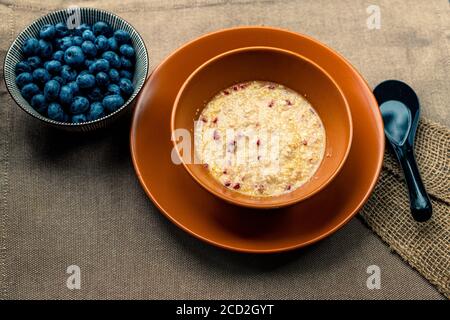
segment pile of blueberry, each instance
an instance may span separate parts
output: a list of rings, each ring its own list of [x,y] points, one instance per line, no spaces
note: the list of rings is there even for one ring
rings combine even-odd
[[[16,83],[21,90],[22,96],[42,115],[56,121],[78,123],[98,119],[120,108],[134,91],[132,82],[135,62],[135,51],[131,43],[130,34],[126,31],[120,29],[115,31],[105,22],[100,21],[91,26],[86,24],[82,24],[74,29],[68,29],[65,23],[50,24],[43,26],[39,33],[39,38],[28,38],[24,43],[22,48],[25,59],[15,65]]]

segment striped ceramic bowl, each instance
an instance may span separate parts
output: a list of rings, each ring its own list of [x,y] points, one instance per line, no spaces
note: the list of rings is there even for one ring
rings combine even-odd
[[[103,10],[92,8],[79,8],[81,17],[81,23],[86,23],[91,25],[98,21],[105,21],[111,26],[113,30],[122,29],[130,33],[132,43],[136,51],[136,59],[134,76],[133,80],[134,92],[121,108],[106,116],[96,120],[77,124],[60,122],[47,118],[38,113],[22,96],[20,91],[15,82],[15,65],[23,59],[22,49],[22,45],[27,38],[32,37],[37,37],[42,26],[46,24],[55,24],[59,22],[65,22],[72,13],[67,10],[63,10],[52,12],[38,19],[19,34],[7,52],[4,63],[4,79],[9,92],[20,108],[30,115],[51,126],[70,131],[89,131],[107,126],[124,114],[130,109],[133,101],[142,88],[147,76],[149,66],[147,49],[142,38],[136,30],[126,21],[114,14]]]

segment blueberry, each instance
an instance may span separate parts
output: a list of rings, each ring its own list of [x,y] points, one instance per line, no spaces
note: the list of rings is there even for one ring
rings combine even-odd
[[[94,60],[86,59],[85,61],[85,65],[88,69],[89,68],[91,64],[95,62]]]
[[[83,38],[80,36],[75,36],[72,38],[73,46],[81,46],[83,42]]]
[[[69,31],[65,23],[60,22],[55,25],[55,29],[56,35],[57,37],[61,38],[68,35],[69,33]]]
[[[109,83],[109,77],[107,73],[103,72],[98,72],[95,78],[96,82],[96,84],[100,87],[104,87],[108,85]]]
[[[115,111],[121,107],[124,103],[124,99],[119,95],[108,95],[103,98],[103,102],[102,102],[105,109],[110,113]]]
[[[108,40],[109,50],[113,51],[117,51],[119,50],[119,46],[117,40],[113,37],[112,37],[108,38]]]
[[[83,31],[90,30],[91,30],[91,28],[88,24],[84,23],[80,25],[75,28],[74,33],[76,36],[80,36],[85,32]]]
[[[40,41],[39,39],[39,48],[40,56],[45,59],[47,59],[51,57],[53,53],[53,48],[51,43],[45,40],[41,39]]]
[[[77,114],[72,116],[72,123],[82,123],[87,121],[87,119],[85,115],[83,114]]]
[[[82,64],[83,64],[85,58],[83,52],[79,46],[72,46],[65,51],[64,59],[66,63],[70,66],[78,66]]]
[[[115,52],[111,51],[107,51],[102,54],[102,58],[108,61],[111,67],[114,68],[120,68],[121,66],[121,61],[119,57]]]
[[[61,46],[62,40],[61,38],[56,38],[54,39],[53,40],[53,46],[54,52],[58,51],[58,49],[59,51]],[[53,55],[52,56],[53,58]]]
[[[93,26],[93,31],[95,35],[110,35],[111,31],[111,30],[110,26],[106,23],[102,21],[98,21],[100,22],[96,22]]]
[[[95,87],[88,93],[88,97],[90,100],[91,101],[101,101],[103,98],[103,94],[101,89],[97,87]]]
[[[120,74],[119,73],[116,69],[112,68],[111,70],[110,68],[108,75],[109,73],[109,77],[112,82],[118,82],[120,78]]]
[[[17,63],[15,67],[15,73],[16,75],[20,74],[24,72],[31,72],[32,70],[29,63],[25,61],[21,61]]]
[[[33,79],[35,83],[39,85],[43,85],[48,81],[52,78],[51,77],[49,73],[46,69],[42,68],[38,68],[33,71]]]
[[[65,51],[72,46],[73,46],[73,38],[70,36],[66,36],[61,39],[60,45],[60,49],[64,51]]]
[[[54,79],[53,80],[57,81],[61,86],[64,85],[65,85],[66,81],[60,76],[56,76],[52,78]]]
[[[85,41],[89,41],[94,42],[96,38],[94,34],[91,30],[85,30],[82,35],[82,37]]]
[[[127,44],[124,44],[120,46],[120,53],[124,56],[128,58],[133,58],[135,55],[135,51],[133,47]]]
[[[120,59],[121,63],[121,67],[124,69],[132,69],[133,67],[133,63],[128,59],[123,56],[121,56]]]
[[[120,89],[123,94],[128,97],[129,96],[133,93],[134,89],[132,82],[128,79],[126,78],[122,78],[121,80],[120,78],[119,85]]]
[[[62,62],[64,57],[64,51],[60,50],[59,50],[55,52],[54,52],[52,56],[52,59],[55,60]]]
[[[107,89],[108,89],[108,93],[110,93],[112,95],[121,95],[120,87],[118,85],[114,84],[110,84]]]
[[[30,105],[37,111],[42,114],[45,114],[47,106],[47,102],[43,94],[35,94],[31,99]]]
[[[75,80],[77,76],[77,71],[67,65],[63,65],[61,71],[61,77],[68,82],[71,81]]]
[[[57,121],[63,122],[66,120],[66,116],[60,104],[53,102],[51,103],[50,103],[47,110],[47,114],[50,119]]]
[[[87,117],[88,121],[91,121],[96,120],[104,116],[105,116],[104,109],[104,108],[101,102],[95,102],[91,104]]]
[[[28,83],[30,84],[26,84],[21,90],[21,93],[24,98],[28,101],[35,95],[37,95],[40,91],[38,86],[34,83]]]
[[[37,56],[32,56],[27,59],[27,61],[32,70],[33,70],[40,67],[42,64],[42,60]]]
[[[93,42],[89,41],[84,41],[81,47],[84,54],[89,57],[94,58],[97,54],[97,48]]]
[[[45,65],[45,67],[49,73],[54,74],[59,74],[61,70],[62,66],[61,67],[61,62],[57,60],[50,60],[52,61],[48,61]]]
[[[109,48],[108,40],[105,36],[101,35],[100,35],[96,38],[95,43],[96,45],[98,50],[101,51],[107,51]]]
[[[121,70],[119,73],[121,78],[126,78],[130,80],[132,80],[133,76],[132,73],[126,70]]]
[[[62,104],[66,105],[70,105],[72,102],[73,96],[74,94],[72,88],[71,89],[70,85],[64,85],[63,87],[62,85],[59,95],[59,99]]]
[[[94,62],[94,63],[90,65],[89,70],[91,73],[95,74],[102,71],[104,72],[108,72],[110,67],[109,63],[107,60],[103,59],[99,59]]]
[[[119,44],[123,44],[129,42],[131,37],[130,38],[130,34],[126,31],[121,29],[114,31],[114,37],[117,41]]]
[[[70,106],[70,112],[73,114],[78,114],[86,112],[89,108],[89,102],[87,98],[82,96],[78,96],[74,97],[72,102]]]
[[[22,47],[23,53],[27,56],[31,56],[39,54],[39,41],[35,38],[29,38],[25,40],[25,42]]]
[[[91,73],[87,70],[81,70],[83,71],[79,72],[79,75],[84,75],[89,74]]]
[[[44,95],[47,101],[53,101],[57,99],[58,98],[61,86],[58,81],[54,80],[51,80],[47,82],[44,87]]]
[[[27,72],[22,72],[24,73],[20,73],[16,78],[16,83],[19,88],[21,88],[27,84],[31,83],[33,82],[33,78],[31,73]]]
[[[47,40],[51,40],[55,37],[56,31],[56,30],[54,26],[50,24],[45,24],[41,29],[39,35],[41,39]]]
[[[78,94],[80,90],[78,84],[77,85],[76,81],[71,81],[73,82],[69,82],[68,85],[71,88],[74,95]]]
[[[87,73],[78,75],[77,79],[76,80],[78,86],[83,89],[90,88],[94,87],[96,82],[95,77],[91,74],[88,73],[86,74]]]

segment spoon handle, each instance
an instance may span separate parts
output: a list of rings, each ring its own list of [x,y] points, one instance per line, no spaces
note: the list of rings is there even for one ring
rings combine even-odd
[[[412,213],[414,219],[419,222],[424,222],[431,218],[432,212],[432,205],[424,186],[420,174],[414,155],[413,148],[409,147],[396,147],[395,150],[399,161],[403,169],[408,188],[409,193],[411,213]]]

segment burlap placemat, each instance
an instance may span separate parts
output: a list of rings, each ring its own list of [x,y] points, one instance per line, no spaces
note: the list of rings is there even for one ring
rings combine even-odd
[[[450,285],[449,281],[450,263],[449,249],[450,239],[450,221],[449,217],[450,209],[450,129],[426,119],[422,119],[418,128],[416,146],[416,155],[423,179],[431,198],[433,209],[433,216],[431,220],[425,223],[418,223],[414,221],[409,213],[409,202],[405,183],[398,164],[391,152],[386,152],[380,180],[372,196],[361,212],[361,216],[365,221],[392,249],[433,284],[446,296],[450,299]]]
[[[18,109],[0,80],[0,238],[0,299],[118,299],[249,299],[443,299],[429,282],[440,283],[439,287],[448,298],[448,256],[445,237],[449,227],[437,210],[449,200],[439,201],[434,188],[441,190],[440,197],[448,196],[448,170],[438,166],[447,163],[448,151],[448,131],[432,131],[424,120],[419,132],[417,152],[424,179],[433,199],[435,214],[431,223],[418,226],[413,223],[408,212],[407,194],[395,163],[388,155],[379,185],[361,214],[383,238],[419,272],[410,267],[388,249],[360,219],[353,219],[340,231],[311,247],[275,256],[242,255],[217,249],[190,237],[167,221],[145,195],[136,179],[130,159],[127,126],[82,139],[63,135],[49,130]],[[128,0],[126,4],[110,0],[65,1],[3,0],[0,4],[0,61],[16,35],[40,15],[75,4],[102,8],[113,12],[130,21],[142,35],[149,49],[151,69],[182,44],[208,32],[239,25],[271,25],[310,35],[334,48],[348,58],[373,86],[389,77],[410,83],[420,98],[424,117],[450,126],[447,64],[450,23],[448,1],[442,0],[377,0],[382,12],[382,29],[369,31],[366,24],[368,2],[363,0],[328,1],[324,0]],[[66,287],[67,267],[73,264],[80,266],[82,273],[82,290],[70,290]],[[382,270],[382,290],[368,290],[366,268],[374,263]],[[440,151],[424,142],[446,136],[446,147]],[[430,131],[431,135],[424,140],[422,134]],[[437,244],[425,242],[431,237]],[[439,159],[428,163],[428,158]]]

